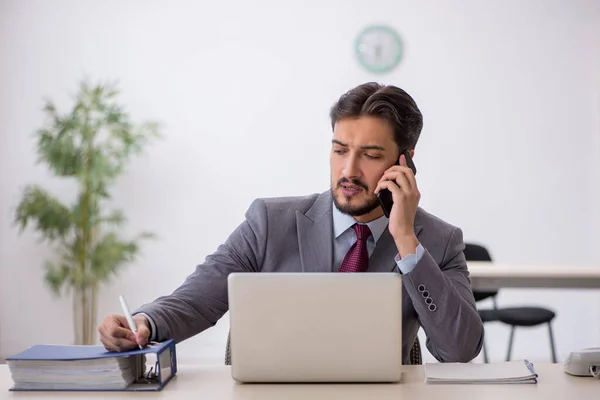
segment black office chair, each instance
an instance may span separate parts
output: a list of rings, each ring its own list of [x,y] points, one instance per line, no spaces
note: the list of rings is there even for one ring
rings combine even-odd
[[[476,302],[491,298],[493,303],[493,309],[482,309],[478,310],[483,323],[497,321],[504,323],[511,326],[511,330],[506,360],[509,361],[511,357],[515,327],[531,327],[540,325],[546,323],[548,326],[548,331],[552,357],[552,361],[556,363],[556,355],[554,339],[551,323],[555,316],[554,312],[548,309],[540,307],[518,307],[498,308],[496,300],[497,291],[485,292],[481,292],[473,291]],[[492,260],[488,250],[483,246],[471,243],[466,243],[464,253],[467,261],[484,261],[491,262]],[[489,362],[484,339],[483,350],[484,362]]]
[[[410,351],[410,361],[411,365],[422,365],[422,355],[418,336],[417,336]],[[230,336],[229,332],[226,345],[225,360],[225,365],[231,365],[231,355]]]

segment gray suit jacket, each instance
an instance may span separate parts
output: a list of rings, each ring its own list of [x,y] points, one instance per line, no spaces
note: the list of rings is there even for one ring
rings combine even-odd
[[[156,340],[174,339],[178,342],[193,336],[214,325],[228,310],[227,276],[233,272],[333,272],[332,196],[327,192],[301,197],[258,199],[253,202],[246,213],[246,218],[224,243],[189,275],[183,284],[170,295],[161,297],[137,310],[147,314],[153,319],[156,327]],[[421,325],[427,336],[426,346],[434,357],[441,362],[468,362],[477,356],[482,347],[484,334],[483,325],[476,308],[463,251],[464,247],[461,230],[431,215],[419,208],[415,220],[415,233],[426,251],[411,272],[403,276],[403,353],[407,364],[410,350]],[[397,249],[390,233],[386,230],[380,238],[370,259],[368,272],[388,272],[397,271],[395,260]]]

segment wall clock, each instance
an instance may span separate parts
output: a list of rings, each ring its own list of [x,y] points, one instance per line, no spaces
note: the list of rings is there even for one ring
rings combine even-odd
[[[395,68],[401,61],[403,49],[402,42],[397,32],[389,26],[381,25],[371,25],[360,32],[355,41],[355,54],[361,66],[370,72],[377,73],[383,73],[388,72]]]

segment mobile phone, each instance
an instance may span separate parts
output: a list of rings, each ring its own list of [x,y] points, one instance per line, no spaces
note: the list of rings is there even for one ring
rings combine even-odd
[[[387,189],[382,189],[377,196],[380,204],[386,217],[389,218],[390,213],[393,205],[393,197],[391,192]],[[407,166],[412,170],[415,176],[417,171],[409,152],[406,150],[401,153],[405,156]],[[394,165],[399,165],[399,159],[398,159]]]

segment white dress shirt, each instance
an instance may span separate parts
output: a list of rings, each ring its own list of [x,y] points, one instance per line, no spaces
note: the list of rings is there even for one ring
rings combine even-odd
[[[350,248],[356,242],[356,234],[352,226],[357,222],[350,216],[339,211],[334,204],[332,208],[333,212],[334,250],[334,271],[338,271],[340,265],[343,259]],[[381,216],[382,217],[366,223],[372,234],[367,241],[367,249],[370,258],[375,248],[377,242],[385,230],[389,221],[387,217]],[[409,274],[423,255],[424,250],[420,242],[414,254],[410,254],[400,260],[399,254],[396,255],[395,260],[399,270],[403,274]]]

